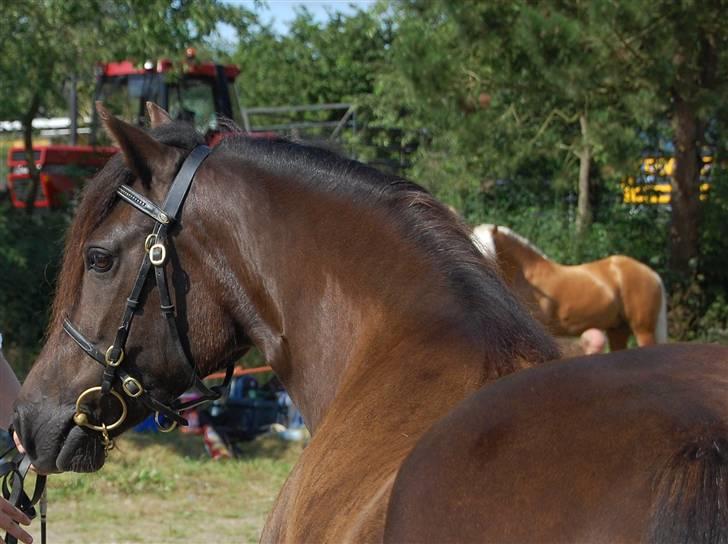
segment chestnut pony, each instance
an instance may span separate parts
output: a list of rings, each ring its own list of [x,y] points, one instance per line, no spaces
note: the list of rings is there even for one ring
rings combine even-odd
[[[147,413],[137,398],[115,381],[110,395],[83,394],[99,384],[106,370],[82,353],[116,341],[118,320],[140,264],[153,260],[156,274],[169,273],[181,346],[201,376],[226,365],[254,345],[260,349],[299,406],[313,437],[282,489],[261,537],[264,542],[501,540],[636,539],[645,534],[668,537],[688,526],[687,534],[725,535],[725,482],[726,350],[715,347],[671,347],[546,365],[509,375],[558,356],[552,341],[515,300],[490,264],[470,241],[466,228],[419,186],[318,149],[285,142],[229,136],[199,165],[182,212],[167,232],[167,258],[144,242],[155,221],[115,195],[138,193],[137,202],[158,203],[170,193],[170,181],[203,141],[191,128],[156,112],[157,126],[149,134],[101,112],[105,125],[122,150],[88,186],[70,231],[47,342],[24,385],[16,408],[15,427],[34,465],[45,472],[98,470],[104,462],[104,435],[88,427],[89,419],[102,427],[117,418],[121,397],[129,409],[123,424],[108,432],[111,440]],[[109,359],[161,403],[169,405],[191,383],[180,358],[177,339],[156,311],[162,292],[149,281],[141,293],[122,362],[111,348]],[[82,333],[85,344],[64,331],[64,322]],[[74,421],[78,408],[87,417]]]
[[[559,264],[549,259],[537,248],[526,239],[504,226],[482,224],[473,229],[473,239],[485,252],[495,256],[506,280],[538,320],[556,336],[577,336],[589,328],[606,329],[611,351],[626,348],[629,335],[633,333],[639,346],[667,342],[666,296],[661,277],[649,267],[630,257],[618,255],[579,265],[569,266]]]

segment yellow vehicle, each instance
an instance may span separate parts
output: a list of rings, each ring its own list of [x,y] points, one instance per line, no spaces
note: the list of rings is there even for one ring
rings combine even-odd
[[[629,176],[621,182],[624,203],[635,204],[669,204],[671,197],[671,180],[675,167],[676,160],[672,157],[645,157],[642,162],[639,176]],[[713,157],[703,157],[703,165],[701,172],[700,199],[705,200],[710,187],[709,180],[713,161]]]

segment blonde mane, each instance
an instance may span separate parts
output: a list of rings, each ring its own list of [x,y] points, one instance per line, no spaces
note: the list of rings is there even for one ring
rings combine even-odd
[[[488,255],[495,255],[495,243],[493,237],[493,231],[496,225],[490,224],[481,224],[473,229],[473,237],[476,244],[482,251]],[[518,243],[530,249],[545,259],[549,259],[547,255],[530,241],[506,226],[497,225],[498,232],[502,233]]]

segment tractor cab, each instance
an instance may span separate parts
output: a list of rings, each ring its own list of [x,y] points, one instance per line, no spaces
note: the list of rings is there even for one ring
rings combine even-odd
[[[101,64],[98,68],[95,100],[101,100],[109,110],[121,118],[139,125],[145,124],[146,101],[153,101],[168,111],[173,119],[180,119],[193,123],[198,130],[210,139],[220,131],[220,120],[229,118],[241,126],[240,111],[234,88],[234,81],[241,71],[234,65],[225,66],[208,62],[196,62],[194,50],[187,50],[187,60],[179,66],[164,58],[156,62],[148,61],[141,65],[135,65],[129,61]],[[98,129],[98,119],[93,117],[91,145],[103,144],[103,134]]]
[[[94,99],[102,101],[110,111],[124,120],[141,126],[146,123],[146,101],[153,101],[168,111],[173,119],[181,119],[191,122],[206,138],[209,145],[216,145],[226,131],[221,120],[230,119],[242,127],[239,107],[234,88],[234,82],[240,71],[236,66],[197,61],[194,49],[188,49],[185,60],[180,64],[164,59],[156,62],[148,61],[140,65],[128,61],[100,64],[97,69]],[[33,184],[27,166],[25,148],[17,145],[9,150],[7,161],[9,170],[7,186],[13,206],[24,209],[35,194],[34,206],[38,208],[59,208],[117,151],[101,127],[95,108],[91,108],[93,115],[86,145],[60,145],[54,144],[32,147],[39,177],[38,189],[33,191]]]

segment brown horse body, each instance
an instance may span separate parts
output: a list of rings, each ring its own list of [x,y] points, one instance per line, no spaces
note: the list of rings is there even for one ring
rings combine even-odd
[[[525,369],[521,388],[496,379],[558,356],[554,343],[517,302],[450,212],[417,186],[316,149],[275,141],[255,141],[231,137],[218,146],[198,171],[179,224],[171,233],[170,257],[164,265],[171,274],[177,322],[201,376],[219,368],[254,345],[260,349],[300,409],[313,437],[281,492],[261,536],[265,542],[382,541],[392,486],[398,479],[387,528],[391,537],[466,540],[491,523],[510,528],[523,521],[517,512],[484,509],[506,496],[517,505],[521,492],[533,505],[539,496],[523,485],[522,473],[531,463],[541,479],[556,473],[565,492],[554,496],[553,512],[568,515],[573,504],[565,490],[591,487],[587,474],[614,481],[658,474],[662,466],[642,462],[660,457],[639,456],[634,463],[603,463],[605,454],[582,460],[586,469],[572,473],[573,456],[558,457],[549,429],[560,430],[561,418],[581,413],[581,405],[597,419],[585,439],[595,451],[619,428],[625,427],[611,451],[622,459],[640,448],[648,422],[632,433],[623,423],[624,411],[650,413],[657,397],[676,388],[634,386],[632,397],[590,375],[586,368],[553,375],[555,365],[539,375]],[[99,383],[101,371],[61,329],[61,316],[67,314],[96,346],[113,342],[118,317],[141,259],[152,220],[115,199],[115,189],[123,183],[160,202],[181,162],[201,138],[182,124],[162,125],[151,135],[107,116],[104,123],[121,146],[126,166],[116,157],[88,188],[70,232],[48,341],[25,383],[16,410],[15,427],[34,464],[43,472],[99,470],[104,461],[101,434],[73,424],[74,404],[82,391]],[[128,339],[124,367],[160,398],[172,398],[186,388],[167,329],[153,307],[160,303],[157,291],[149,288]],[[669,382],[683,379],[678,362],[691,358],[693,372],[675,398],[674,413],[704,413],[705,440],[722,438],[713,422],[728,414],[722,405],[701,411],[720,388],[726,351],[712,352],[709,367],[700,348],[676,348],[653,353],[655,376]],[[427,508],[418,489],[420,477],[431,478],[449,510],[471,506],[474,529],[439,517],[440,533],[413,533],[410,521]],[[610,496],[587,505],[617,520],[644,505],[643,497],[628,490],[619,503]],[[562,540],[575,535],[566,522],[547,523],[545,514],[523,535],[529,540]],[[676,418],[653,430],[659,439],[683,448],[691,442]],[[625,354],[598,359],[606,376],[643,357]],[[499,448],[508,455],[495,473],[483,469],[482,452],[489,456]],[[111,437],[145,416],[144,408],[128,398],[130,417]],[[106,406],[85,396],[89,416],[106,421]],[[512,445],[499,437],[531,447],[511,460]],[[481,498],[494,476],[499,482],[491,499]],[[451,442],[458,465],[450,465],[445,451]],[[576,439],[579,420],[567,424]],[[711,527],[728,525],[709,515]],[[722,481],[704,485],[723,490]],[[694,488],[683,495],[692,501]]]
[[[546,542],[725,542],[728,537],[728,348],[720,346],[670,345],[549,363],[502,379],[476,393],[434,426],[420,441],[399,472],[390,501],[385,541],[391,542],[486,542],[509,543]]]
[[[480,225],[474,229],[473,236],[483,249],[495,254],[506,281],[517,293],[535,317],[556,336],[577,336],[589,328],[606,329],[612,351],[625,348],[631,332],[640,347],[667,341],[666,300],[664,288],[659,275],[647,266],[627,256],[617,255],[575,266],[562,265],[549,259],[529,242],[506,227],[489,225]]]

